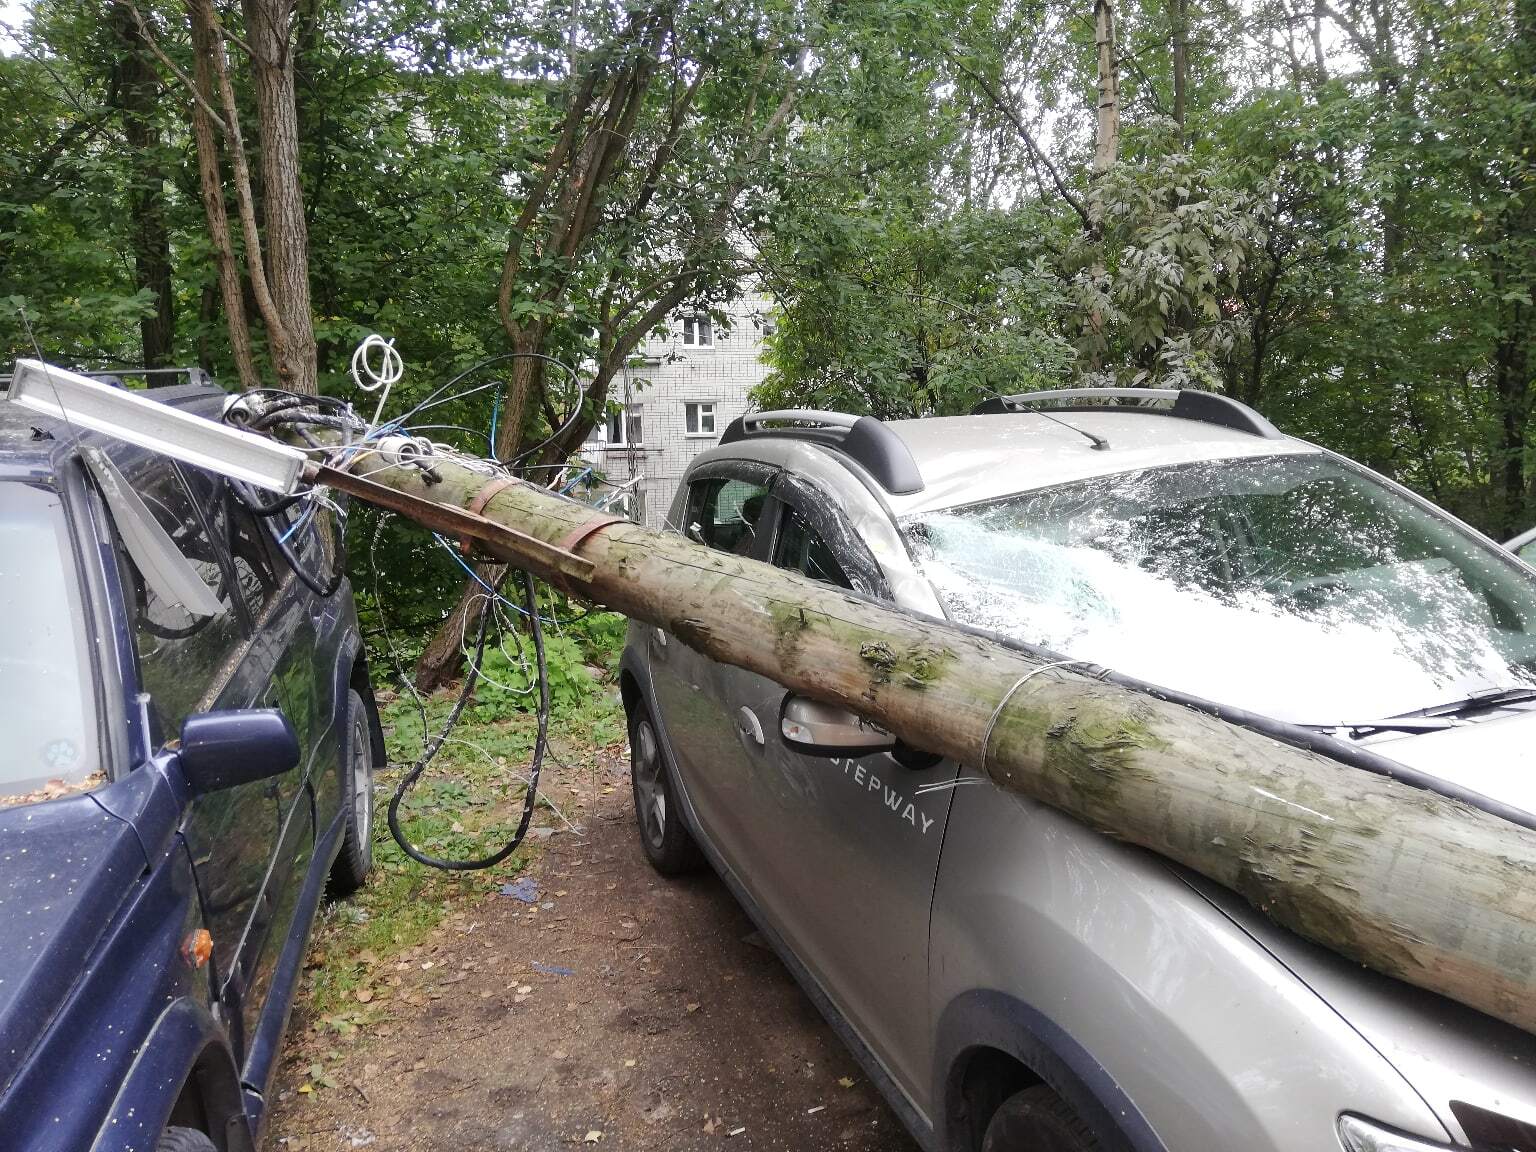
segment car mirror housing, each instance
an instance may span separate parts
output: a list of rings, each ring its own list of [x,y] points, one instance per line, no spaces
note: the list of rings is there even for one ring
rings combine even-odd
[[[194,795],[201,795],[276,776],[292,769],[299,762],[299,745],[292,726],[279,709],[214,710],[187,717],[182,724],[179,758],[182,771]]]
[[[781,707],[780,718],[780,735],[787,747],[805,755],[828,757],[859,757],[892,750],[896,741],[891,734],[850,712],[839,707],[814,701],[788,693]]]

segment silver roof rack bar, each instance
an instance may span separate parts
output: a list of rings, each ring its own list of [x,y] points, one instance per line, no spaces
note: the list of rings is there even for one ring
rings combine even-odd
[[[1035,408],[1050,408],[1055,411],[1101,411],[1108,407],[1133,412],[1187,419],[1221,426],[1267,439],[1282,439],[1285,435],[1255,410],[1222,394],[1188,389],[1166,389],[1113,387],[1049,390],[992,397],[972,408],[973,415],[1025,412]]]

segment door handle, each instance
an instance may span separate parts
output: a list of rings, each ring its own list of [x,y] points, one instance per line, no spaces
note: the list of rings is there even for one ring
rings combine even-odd
[[[762,747],[765,743],[763,729],[756,715],[750,708],[743,706],[738,711],[737,720],[738,729],[742,736]]]

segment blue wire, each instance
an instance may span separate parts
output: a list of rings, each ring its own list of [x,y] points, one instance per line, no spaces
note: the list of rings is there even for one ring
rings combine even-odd
[[[592,475],[592,468],[586,468],[574,478],[564,487],[560,490],[560,494],[567,495],[579,484],[584,480]]]
[[[496,441],[499,409],[499,405],[503,389],[499,385],[493,400],[493,407],[490,425],[490,440],[492,455],[496,453]]]
[[[312,503],[306,506],[305,510],[279,537],[279,542],[286,543],[292,535],[306,525],[311,518],[314,510],[314,506]]]
[[[500,604],[525,617],[529,615],[527,611],[515,603],[509,600],[485,581],[461,556],[452,543],[444,537],[434,533],[434,538],[454,560],[475,582]],[[558,622],[552,619],[540,617],[541,623],[553,627],[558,626]]]

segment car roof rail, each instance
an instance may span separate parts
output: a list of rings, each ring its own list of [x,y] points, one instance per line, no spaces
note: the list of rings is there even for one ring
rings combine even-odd
[[[1106,407],[1192,420],[1218,425],[1267,439],[1283,439],[1285,435],[1264,417],[1250,407],[1219,393],[1187,389],[1164,389],[1121,387],[1094,387],[1090,388],[1047,390],[992,397],[976,405],[970,414],[979,415],[1019,412],[1048,407],[1055,411],[1078,412],[1102,411]]]
[[[143,377],[148,385],[156,385],[158,381],[169,384],[175,382],[176,377],[185,377],[187,384],[200,387],[213,386],[214,378],[200,366],[165,368],[124,367],[90,370],[86,369],[72,370],[77,375],[122,386],[122,376]],[[0,374],[0,391],[8,390],[11,379],[11,373]],[[162,382],[160,378],[171,378]]]
[[[757,438],[789,438],[820,444],[848,458],[862,467],[885,491],[895,494],[910,494],[923,490],[924,482],[915,460],[905,442],[885,424],[873,417],[809,409],[794,409],[750,413],[736,419],[727,426],[718,443],[724,445]]]

